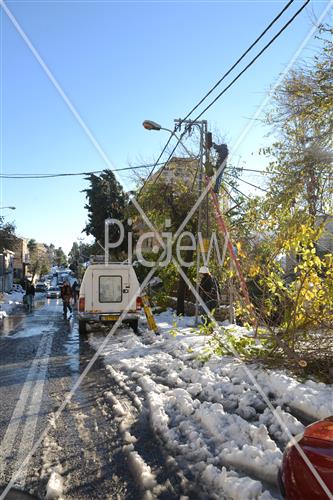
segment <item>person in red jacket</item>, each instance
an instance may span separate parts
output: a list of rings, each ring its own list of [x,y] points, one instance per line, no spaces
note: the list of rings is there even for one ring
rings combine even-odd
[[[68,309],[71,316],[72,312],[71,301],[73,295],[71,286],[67,280],[65,280],[64,284],[61,289],[61,296],[63,303],[63,313],[65,320],[67,317],[67,309]]]

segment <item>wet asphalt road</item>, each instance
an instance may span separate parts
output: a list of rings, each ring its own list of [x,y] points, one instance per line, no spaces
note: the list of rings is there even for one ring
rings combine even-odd
[[[140,498],[121,450],[117,426],[104,396],[105,391],[110,389],[110,382],[102,362],[98,359],[57,420],[55,420],[56,413],[94,353],[90,348],[86,338],[79,337],[75,315],[70,321],[62,319],[62,306],[59,300],[36,300],[36,307],[32,314],[26,314],[21,308],[12,316],[5,319],[0,329],[0,441],[0,492],[11,482],[17,489],[29,492],[39,498],[45,498],[47,482],[52,474],[63,483],[63,497],[67,499],[122,498]],[[25,465],[24,460],[33,449],[33,454]],[[5,498],[17,498],[8,494]]]

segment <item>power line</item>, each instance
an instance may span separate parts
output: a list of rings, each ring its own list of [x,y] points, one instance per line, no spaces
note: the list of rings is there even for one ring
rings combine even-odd
[[[246,50],[228,70],[224,74],[220,79],[205,95],[191,110],[185,117],[183,121],[187,119],[206,99],[221,83],[232,71],[244,58],[261,39],[269,30],[276,22],[289,7],[290,7],[294,0],[290,0],[285,6],[256,39]]]
[[[244,168],[240,167],[242,168],[236,168],[236,170],[243,171],[253,172],[263,174],[261,175],[266,175],[266,174],[270,175],[273,173],[271,172],[255,169]]]
[[[241,178],[242,177],[233,176],[238,180],[255,188],[267,193],[268,191],[268,190],[254,184]]]
[[[186,117],[179,122],[178,127],[175,127],[175,130],[180,127],[183,121],[187,119],[213,91],[230,73],[242,60],[249,52],[260,40],[275,23],[288,8],[292,4],[294,0],[290,0],[288,3],[272,21],[250,46],[227,71],[215,85],[209,91],[199,102],[186,116]],[[156,165],[154,165],[146,180],[138,193],[138,197],[139,197],[149,179],[150,179],[156,167]],[[168,146],[171,140],[172,136],[170,136],[167,142],[157,160],[156,164],[161,158]],[[178,144],[173,148],[171,155],[170,153],[167,162],[164,164],[167,165],[167,164],[174,153]],[[161,169],[163,172],[164,168]]]
[[[229,88],[246,72],[248,68],[254,64],[254,63],[269,47],[295,19],[297,17],[310,1],[311,0],[307,0],[302,6],[288,21],[278,32],[245,67],[218,95],[192,122],[196,122]],[[181,125],[206,98],[221,82],[225,77],[224,75],[220,80],[205,96],[186,116],[186,118],[180,120],[177,127],[178,129]],[[251,49],[276,21],[291,4],[293,2],[289,2],[282,11],[270,24],[246,52],[246,55]],[[161,168],[159,177],[170,160],[174,153],[178,144],[176,144],[169,156],[164,167]],[[227,73],[228,74],[236,67],[245,55],[245,52],[238,61],[238,62],[233,65]],[[172,137],[170,136],[166,146],[164,147],[159,159],[164,152]],[[146,184],[146,181],[140,190],[139,196]],[[188,130],[190,126],[186,125],[184,133]],[[151,177],[150,173],[147,180]]]
[[[236,191],[237,192],[244,197],[248,199],[250,199],[250,197],[237,188],[226,181],[224,179],[224,183],[226,183],[231,189],[232,190]]]
[[[79,172],[71,173],[73,172],[63,173],[53,173],[47,174],[29,173],[25,173],[5,174],[7,173],[0,174],[0,178],[9,179],[36,179],[62,177],[71,176],[75,176],[92,175],[101,173],[106,170],[94,170],[96,171]],[[166,165],[166,162],[158,162],[158,163],[139,165],[131,167],[126,167],[117,169],[113,169],[112,172],[126,171],[146,168],[155,167],[159,165]],[[242,168],[238,170],[253,172],[256,172],[264,174],[271,174],[270,172],[266,172],[258,170]]]
[[[246,72],[254,63],[272,44],[295,19],[303,10],[311,0],[307,0],[301,7],[274,36],[259,52],[243,69],[213,100],[193,121],[197,121],[220,97]]]
[[[228,195],[235,205],[237,205],[240,203],[236,201],[236,200],[226,188],[222,183],[221,186],[221,187],[224,192]]]
[[[69,173],[37,174],[0,174],[0,178],[9,179],[38,179],[51,178],[73,176],[81,176],[92,175],[101,173],[105,171],[105,170],[101,170],[82,172]],[[130,167],[126,167],[117,169],[113,169],[112,172],[126,171],[131,170],[146,168],[151,168],[152,164],[146,165],[141,165]],[[163,166],[164,161],[158,164]]]

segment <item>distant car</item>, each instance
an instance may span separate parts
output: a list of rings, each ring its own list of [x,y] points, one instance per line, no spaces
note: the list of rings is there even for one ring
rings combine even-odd
[[[13,284],[12,291],[22,293],[24,293],[24,291],[23,287],[19,284]]]
[[[38,292],[43,292],[43,293],[47,291],[47,287],[45,283],[43,282],[37,282],[35,287],[35,291]]]
[[[47,298],[61,298],[61,292],[60,287],[50,287],[47,292]]]
[[[322,500],[328,497],[321,486],[299,453],[292,440],[287,446],[284,452],[279,478],[280,489],[282,494],[286,500]],[[333,416],[316,422],[306,427],[303,433],[295,437],[295,440],[303,451],[326,486],[333,496]]]

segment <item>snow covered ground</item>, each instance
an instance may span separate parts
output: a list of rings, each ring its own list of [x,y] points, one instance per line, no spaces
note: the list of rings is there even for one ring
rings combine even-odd
[[[266,370],[257,365],[248,365],[245,369],[241,362],[229,356],[205,358],[208,339],[193,328],[193,318],[176,318],[169,311],[155,316],[161,333],[159,337],[146,330],[139,338],[130,329],[120,328],[109,340],[102,353],[106,365],[113,379],[131,395],[136,408],[148,410],[151,427],[165,449],[187,476],[191,476],[202,491],[203,495],[218,499],[226,498],[235,500],[280,498],[276,485],[278,468],[281,462],[282,452],[291,435],[298,435],[305,426],[292,414],[303,415],[313,421],[333,414],[332,399],[332,386],[310,381],[302,384],[284,372]],[[152,494],[146,498],[153,498],[156,481],[138,455],[130,433],[131,417],[113,395],[107,394],[113,408],[115,417],[120,419],[120,429],[124,437],[124,451],[129,454],[129,460],[142,476],[143,487]],[[93,332],[89,337],[91,346],[98,350],[105,337]],[[269,401],[286,427],[282,428],[264,399]],[[247,369],[252,373],[253,381],[249,378]],[[264,393],[258,392],[257,382]]]
[[[0,306],[0,320],[4,317],[11,313],[13,309],[19,305],[22,305],[23,297],[24,293],[14,291],[11,293],[4,293],[3,296],[3,301],[1,301]]]

